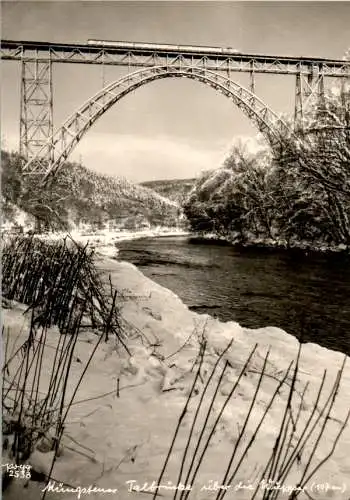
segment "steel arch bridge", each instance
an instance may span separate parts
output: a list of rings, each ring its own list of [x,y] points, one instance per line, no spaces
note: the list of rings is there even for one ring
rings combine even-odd
[[[20,61],[22,66],[21,82],[20,153],[26,160],[24,171],[29,174],[37,173],[45,179],[57,171],[83,136],[98,119],[119,100],[143,85],[162,78],[189,78],[208,85],[227,97],[249,117],[273,148],[281,146],[281,136],[294,133],[283,120],[258,98],[255,91],[255,74],[279,74],[295,76],[295,98],[294,127],[302,127],[304,110],[313,95],[322,100],[324,96],[326,78],[338,78],[344,84],[350,80],[350,61],[311,58],[244,54],[230,48],[183,46],[147,43],[90,41],[85,44],[66,44],[60,43],[1,40],[0,57],[5,60]],[[128,66],[128,75],[108,85],[87,101],[65,121],[63,125],[53,132],[53,88],[52,67],[54,63],[93,64],[103,66]],[[249,90],[231,80],[233,73],[249,73]]]
[[[227,97],[243,111],[253,122],[273,147],[279,145],[281,133],[290,133],[289,126],[263,103],[256,95],[224,76],[204,69],[191,67],[180,69],[164,66],[156,66],[151,68],[143,69],[130,74],[108,85],[83,104],[79,109],[68,118],[49,140],[52,153],[51,161],[44,166],[45,172],[43,172],[43,166],[40,160],[40,152],[25,164],[24,169],[33,173],[45,173],[45,177],[56,172],[65,161],[71,152],[83,136],[97,120],[117,102],[125,96],[142,86],[153,81],[166,78],[189,78],[208,85]],[[45,153],[46,145],[41,151]]]

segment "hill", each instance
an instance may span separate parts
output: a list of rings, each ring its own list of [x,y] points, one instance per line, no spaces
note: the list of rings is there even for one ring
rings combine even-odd
[[[194,186],[196,182],[195,177],[190,179],[184,179],[162,180],[149,181],[141,183],[140,185],[153,190],[159,194],[181,205],[187,197],[190,192]]]
[[[80,227],[86,225],[96,229],[101,229],[106,226],[127,229],[131,229],[161,225],[172,226],[176,225],[181,212],[177,203],[144,186],[134,184],[123,178],[105,176],[89,170],[80,164],[67,162],[57,173],[53,179],[50,187],[43,190],[38,187],[38,180],[32,176],[24,175],[21,170],[21,159],[18,154],[1,151],[2,173],[2,188],[3,210],[5,221],[15,220],[18,210],[35,218],[40,224],[53,229],[68,229]]]

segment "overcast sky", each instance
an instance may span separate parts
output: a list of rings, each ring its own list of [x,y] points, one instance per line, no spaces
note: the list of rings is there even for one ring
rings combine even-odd
[[[90,38],[116,40],[141,41],[233,47],[246,52],[285,55],[341,58],[350,44],[350,2],[134,2],[130,1],[120,2],[47,1],[33,2],[2,1],[2,39],[35,40],[62,42],[83,42]],[[242,112],[225,97],[199,82],[185,79],[166,79],[151,83],[126,96],[104,115],[84,137],[72,155],[71,159],[81,159],[85,165],[100,172],[124,176],[137,181],[155,179],[192,177],[202,170],[218,167],[236,136],[254,136],[256,132]],[[55,128],[87,99],[101,88],[103,80],[107,83],[119,78],[121,74],[117,68],[106,68],[103,76],[101,68],[91,66],[56,64],[54,68],[54,122]],[[20,68],[18,63],[5,60],[2,64],[2,140],[6,148],[18,149],[19,124]],[[277,112],[292,111],[294,92],[294,77],[268,76],[257,76],[256,93]],[[247,84],[244,75],[234,79],[241,84]]]

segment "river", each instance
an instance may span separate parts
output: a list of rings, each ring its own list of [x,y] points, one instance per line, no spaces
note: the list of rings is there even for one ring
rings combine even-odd
[[[325,347],[341,351],[350,356],[350,258],[339,255],[325,255],[313,254],[305,255],[300,252],[256,249],[239,249],[229,246],[215,244],[191,243],[187,237],[161,237],[118,242],[119,258],[134,263],[147,276],[163,286],[172,290],[192,309],[198,312],[206,312],[224,321],[235,320],[245,327],[255,328],[267,326],[277,326],[300,338],[301,332],[304,340],[317,343]]]

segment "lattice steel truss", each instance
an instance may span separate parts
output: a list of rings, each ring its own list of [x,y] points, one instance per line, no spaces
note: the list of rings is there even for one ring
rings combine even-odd
[[[38,155],[50,162],[52,158],[53,151],[51,146],[50,139],[53,134],[53,104],[52,71],[52,65],[51,61],[40,61],[36,60],[32,61],[22,60],[21,83],[21,99],[20,122],[20,154],[25,158],[30,160]]]

